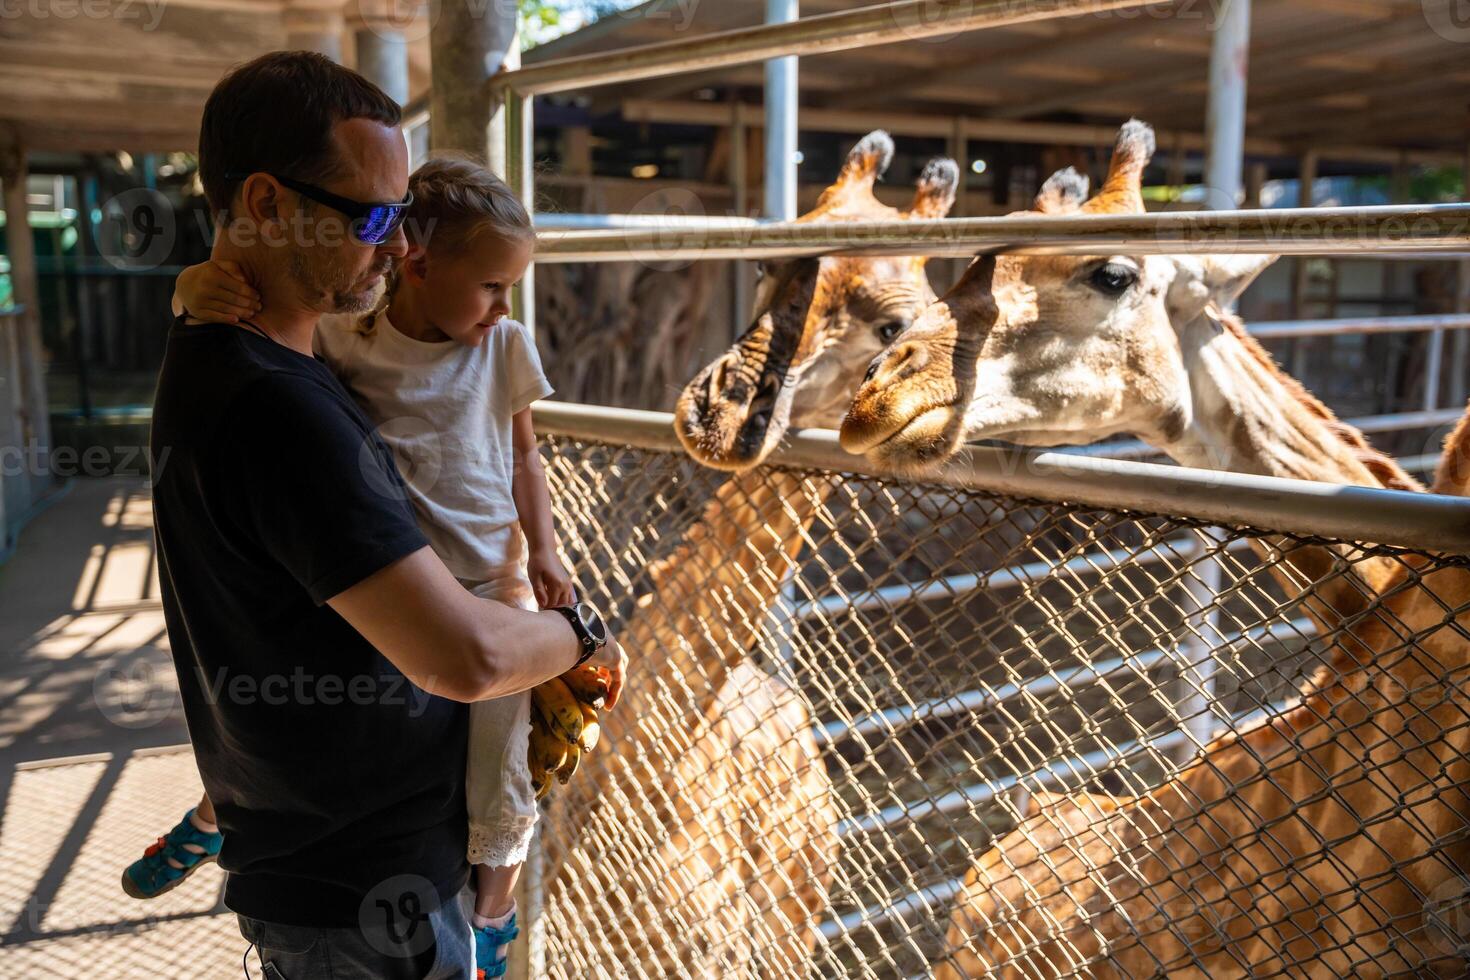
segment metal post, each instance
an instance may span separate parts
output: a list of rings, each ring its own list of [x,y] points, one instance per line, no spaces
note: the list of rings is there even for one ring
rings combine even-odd
[[[1221,0],[1212,40],[1207,115],[1206,206],[1216,209],[1235,208],[1241,190],[1244,144],[1251,0]]]
[[[1221,0],[1212,40],[1207,111],[1206,208],[1229,209],[1237,207],[1242,190],[1251,0]],[[1208,610],[1200,620],[1199,637],[1184,644],[1185,665],[1180,679],[1188,688],[1180,713],[1191,738],[1184,741],[1177,760],[1183,762],[1193,757],[1215,726],[1214,672],[1215,668],[1213,636],[1219,636],[1217,596],[1221,572],[1217,561],[1206,556],[1198,567],[1198,578],[1186,587],[1197,609]],[[1209,531],[1200,531],[1201,543],[1209,547]]]
[[[1458,406],[1465,404],[1467,396],[1467,362],[1470,358],[1470,338],[1462,331],[1456,331],[1452,349],[1453,371],[1451,377],[1451,405]],[[1457,266],[1455,280],[1455,295],[1453,313],[1470,313],[1470,260],[1462,259]],[[1470,201],[1470,142],[1467,142],[1462,167],[1462,198]]]
[[[504,121],[505,179],[529,212],[534,212],[534,175],[533,162],[534,138],[533,96],[507,91],[505,104],[500,115]],[[526,271],[512,298],[513,317],[525,325],[535,336],[534,263]]]
[[[308,50],[323,54],[340,64],[342,60],[342,35],[345,29],[341,0],[290,0],[284,11],[283,17],[286,36],[286,48],[293,50]]]
[[[798,94],[798,62],[795,56],[770,59],[765,64],[765,175],[764,209],[766,217],[791,221],[796,215],[796,161]],[[798,20],[798,0],[766,0],[766,24],[773,24]]]
[[[1217,727],[1228,719],[1215,697],[1215,680],[1218,669],[1217,654],[1223,635],[1219,627],[1220,612],[1217,601],[1222,581],[1222,570],[1218,559],[1208,552],[1215,543],[1211,530],[1202,529],[1196,533],[1205,555],[1193,567],[1195,576],[1185,582],[1185,591],[1189,598],[1185,628],[1189,628],[1193,619],[1200,613],[1198,623],[1179,649],[1179,679],[1182,691],[1178,709],[1183,729],[1190,737],[1182,740],[1175,754],[1175,762],[1186,764],[1210,741]]]

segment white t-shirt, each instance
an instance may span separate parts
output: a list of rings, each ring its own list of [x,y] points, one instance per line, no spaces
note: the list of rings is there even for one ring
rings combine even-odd
[[[371,419],[394,452],[423,529],[437,555],[460,580],[479,583],[517,574],[523,551],[512,490],[514,466],[512,416],[553,391],[544,374],[534,342],[524,325],[505,317],[492,327],[481,346],[470,348],[452,341],[426,343],[399,333],[382,312],[366,336],[360,328],[363,314],[323,316],[316,332],[315,347]]]

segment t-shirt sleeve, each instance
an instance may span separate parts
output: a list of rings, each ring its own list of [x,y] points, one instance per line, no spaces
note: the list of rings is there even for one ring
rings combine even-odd
[[[325,376],[320,381],[295,375],[272,375],[252,383],[232,400],[230,412],[216,442],[208,473],[214,486],[201,489],[219,499],[223,516],[246,540],[283,566],[320,605],[395,561],[428,544],[415,521],[405,487],[388,448]]]
[[[512,414],[522,411],[534,401],[548,396],[555,391],[545,376],[535,343],[526,327],[518,322],[510,321],[507,325],[505,357],[506,356],[508,388],[511,393],[510,410]]]

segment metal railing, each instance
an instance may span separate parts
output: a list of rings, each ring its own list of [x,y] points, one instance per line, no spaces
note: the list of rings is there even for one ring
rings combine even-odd
[[[1414,621],[1389,596],[1323,633],[1302,615],[1305,600],[1353,577],[1368,559],[1397,563],[1413,583],[1470,571],[1454,553],[1470,552],[1470,500],[1030,452],[972,451],[918,482],[892,479],[839,449],[831,432],[798,432],[762,469],[732,478],[698,467],[680,451],[669,415],[540,402],[534,409],[563,535],[582,590],[619,615],[618,634],[633,646],[627,721],[554,798],[544,827],[547,976],[922,976],[949,960],[978,976],[964,956],[994,957],[978,933],[951,924],[975,907],[1005,928],[1024,917],[1025,903],[997,911],[967,883],[979,861],[1063,846],[1037,806],[1081,789],[1111,806],[1180,779],[1211,737],[1269,723],[1302,725],[1297,686],[1337,677],[1333,652],[1377,621],[1398,628],[1394,649],[1436,649],[1470,599],[1443,592],[1444,612]],[[1417,849],[1388,872],[1409,876],[1412,863],[1450,850],[1454,838],[1425,837],[1415,805],[1361,813],[1349,827],[1325,826],[1307,844],[1285,834],[1271,845],[1296,851],[1303,869],[1356,852],[1356,838],[1386,820]],[[1331,547],[1340,558],[1326,577],[1292,593],[1272,579],[1295,546]],[[1236,936],[1266,936],[1312,911],[1235,905]],[[1438,784],[1427,769],[1412,783],[1406,746],[1394,761],[1403,799],[1424,799]],[[577,929],[588,906],[639,924],[636,932]],[[1244,840],[1225,841],[1209,866],[1238,874],[1251,853]],[[1218,968],[1206,945],[1181,954],[1173,969]],[[1036,885],[1086,886],[1087,874],[1060,866]],[[1425,958],[1453,954],[1448,939],[1419,930]],[[1350,771],[1332,799],[1363,809]],[[1064,973],[1039,961],[1009,963],[1030,978]],[[1335,962],[1319,937],[1306,964]],[[1455,683],[1457,663],[1418,679]],[[1423,737],[1452,739],[1470,724],[1465,720]],[[1257,831],[1266,834],[1299,812],[1291,807]],[[778,582],[793,571],[794,606]],[[1431,897],[1414,911],[1433,926]],[[1187,923],[1165,922],[1163,934],[1188,933]],[[1152,942],[1146,923],[1124,938]],[[1197,586],[1216,576],[1202,603]],[[1332,729],[1331,712],[1312,723]]]

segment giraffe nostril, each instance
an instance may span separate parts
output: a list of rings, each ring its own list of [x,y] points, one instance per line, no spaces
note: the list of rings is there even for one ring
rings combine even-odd
[[[725,389],[728,355],[717,360],[711,367],[708,380],[707,389],[708,398],[712,401]]]
[[[865,373],[863,381],[866,383],[871,381],[875,378],[879,371],[883,360],[881,356],[871,361]]]

